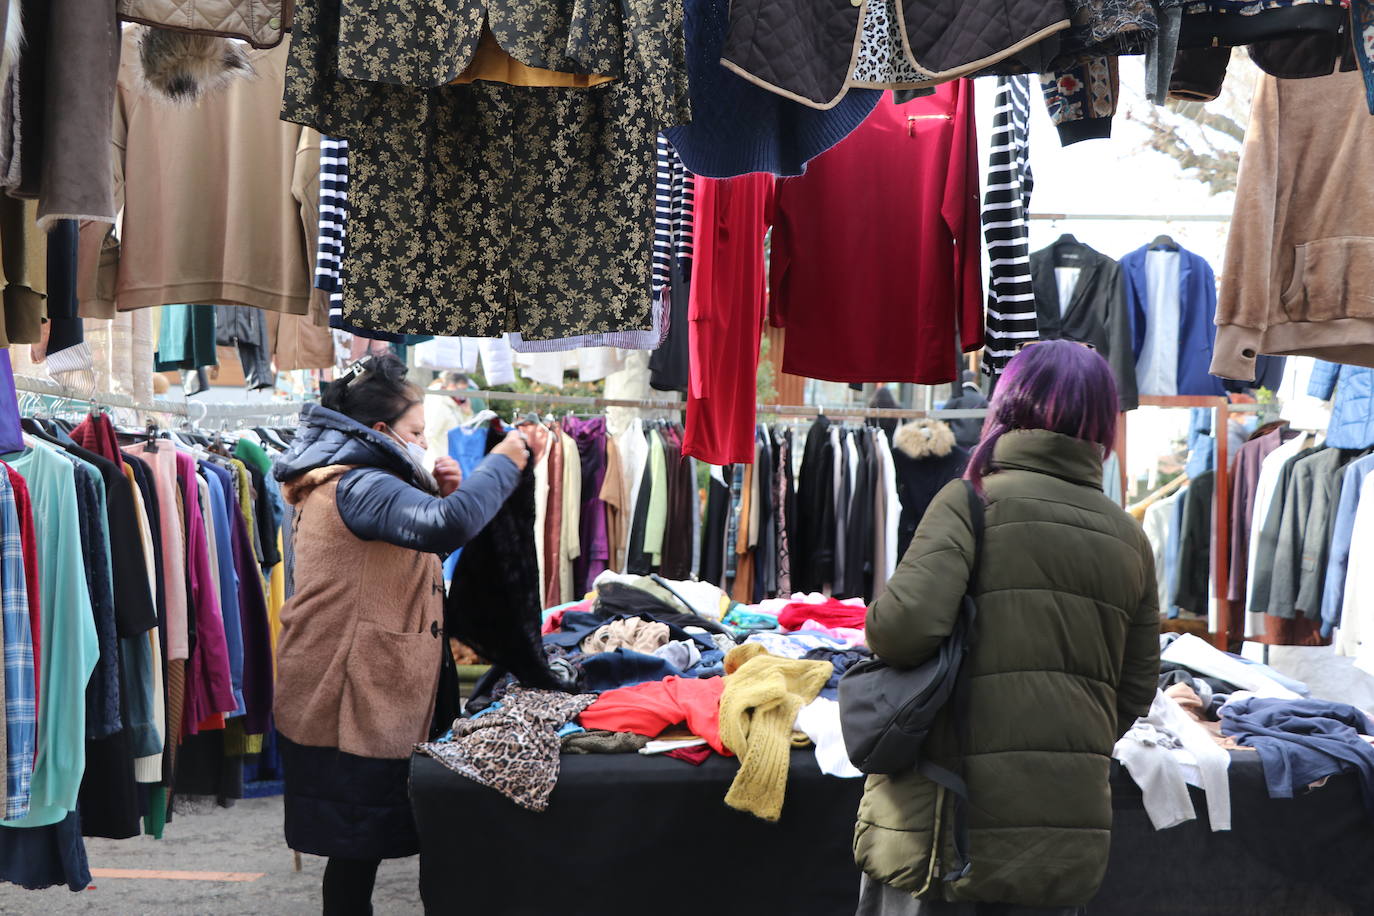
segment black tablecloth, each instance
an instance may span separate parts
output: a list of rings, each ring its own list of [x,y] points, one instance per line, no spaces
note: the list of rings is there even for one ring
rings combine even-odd
[[[1366,812],[1357,780],[1352,776],[1333,777],[1322,787],[1290,800],[1269,798],[1257,753],[1234,750],[1231,763],[1232,831],[1212,832],[1208,824],[1205,795],[1199,789],[1191,789],[1198,820],[1155,833],[1142,806],[1140,790],[1120,766],[1113,766],[1114,819],[1111,857],[1105,882],[1089,912],[1135,914],[1266,914],[1277,916],[1374,913],[1374,823]]]
[[[771,825],[727,808],[722,800],[738,764],[717,756],[698,768],[673,759],[620,755],[567,756],[548,811],[537,815],[423,756],[412,758],[411,793],[421,840],[420,884],[427,912],[512,916],[641,916],[848,916],[854,909],[858,884],[850,843],[862,782],[823,776],[810,750],[794,752],[782,821]],[[1374,832],[1353,777],[1334,778],[1324,787],[1290,801],[1269,800],[1256,755],[1237,752],[1231,770],[1233,831],[1213,834],[1207,825],[1205,796],[1193,792],[1199,820],[1164,832],[1153,831],[1134,783],[1118,769],[1113,776],[1115,818],[1111,859],[1106,880],[1090,914],[1345,914],[1374,912]]]

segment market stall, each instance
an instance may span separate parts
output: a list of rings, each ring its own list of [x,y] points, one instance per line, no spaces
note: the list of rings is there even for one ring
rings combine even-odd
[[[694,770],[677,761],[626,757],[564,757],[562,775],[545,814],[520,811],[497,794],[455,775],[422,754],[412,758],[412,797],[423,840],[421,888],[427,909],[437,913],[468,907],[523,916],[577,908],[577,901],[591,901],[608,916],[642,913],[648,904],[666,916],[691,916],[702,911],[704,887],[729,900],[730,912],[852,913],[858,880],[849,846],[861,785],[821,775],[806,752],[797,751],[787,792],[794,803],[778,824],[765,824],[720,805],[734,765],[720,758]],[[1204,819],[1162,832],[1153,830],[1134,782],[1119,769],[1113,774],[1114,819],[1111,858],[1104,884],[1089,911],[1116,914],[1250,914],[1276,916],[1364,912],[1374,905],[1374,877],[1366,866],[1374,852],[1374,828],[1365,814],[1356,778],[1342,775],[1291,801],[1269,800],[1259,759],[1251,752],[1234,751],[1231,771],[1233,830],[1212,833]],[[459,878],[480,873],[480,882]]]
[[[368,0],[0,0],[0,762],[0,882],[81,889],[91,880],[82,838],[167,837],[179,812],[282,790],[286,843],[328,861],[323,896],[330,915],[366,901],[379,862],[420,853],[423,897],[431,911],[849,913],[856,906],[859,858],[876,887],[935,876],[942,850],[910,839],[971,817],[984,864],[957,893],[1081,902],[1112,844],[1096,910],[1119,912],[1374,912],[1374,720],[1360,706],[1374,685],[1374,429],[1374,0],[962,0],[797,0]],[[913,755],[866,786],[842,733],[839,680],[873,659],[914,669],[956,635],[1007,640],[959,680],[982,719],[946,714],[919,759],[962,771],[932,780]],[[889,789],[891,808],[933,817],[929,831],[857,816],[859,804]],[[1296,680],[1269,647],[1300,650],[1329,678]],[[1000,864],[1035,887],[977,884]],[[934,559],[897,594],[905,556]],[[1037,387],[1007,369],[1040,365]],[[1052,805],[1091,788],[1068,815]]]

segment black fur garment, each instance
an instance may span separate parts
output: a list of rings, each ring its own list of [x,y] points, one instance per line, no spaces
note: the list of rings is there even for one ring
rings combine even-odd
[[[534,537],[534,482],[532,466],[528,464],[515,491],[488,525],[464,547],[458,560],[445,604],[445,629],[450,636],[456,637],[497,668],[511,672],[523,686],[559,690],[562,686],[547,664],[541,636],[542,608],[540,581]],[[486,446],[488,452],[505,437],[503,430],[491,429]]]
[[[235,79],[252,75],[253,68],[248,56],[248,46],[242,42],[229,39],[150,27],[140,27],[139,52],[143,81],[152,94],[172,103],[193,105],[206,95],[222,89]]]

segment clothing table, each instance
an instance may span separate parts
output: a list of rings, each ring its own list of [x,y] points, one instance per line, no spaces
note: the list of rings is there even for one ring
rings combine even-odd
[[[1231,751],[1232,831],[1213,833],[1207,823],[1205,794],[1190,788],[1198,819],[1162,832],[1154,831],[1141,803],[1141,791],[1119,765],[1113,764],[1114,829],[1107,876],[1089,914],[1246,914],[1250,916],[1316,916],[1320,914],[1362,914],[1374,912],[1374,821],[1366,811],[1355,775],[1332,776],[1325,785],[1293,799],[1270,799],[1257,752]]]
[[[498,916],[549,916],[553,914],[692,916],[735,914],[852,914],[860,878],[852,859],[851,840],[863,780],[843,780],[821,774],[812,751],[793,752],[785,806],[779,823],[771,824],[725,807],[723,799],[738,767],[736,760],[713,756],[698,768],[678,759],[637,755],[564,755],[558,783],[543,814],[522,809],[496,791],[461,777],[425,755],[412,756],[411,797],[421,841],[421,893],[428,913],[466,913]]]
[[[421,842],[420,886],[428,913],[462,912],[516,916],[593,912],[607,916],[673,916],[787,914],[794,916],[850,916],[855,910],[859,880],[850,845],[863,780],[844,780],[822,775],[810,750],[793,751],[786,803],[780,823],[770,824],[727,808],[722,801],[736,770],[736,761],[714,756],[699,768],[675,759],[634,755],[564,755],[560,779],[545,813],[526,812],[498,793],[461,777],[425,755],[412,756],[411,795]],[[1135,783],[1116,766],[1113,772],[1115,822],[1108,874],[1090,914],[1354,914],[1374,911],[1374,823],[1365,813],[1356,779],[1344,775],[1294,800],[1269,800],[1258,758],[1252,752],[1232,752],[1232,833],[1212,833],[1206,823],[1205,797],[1193,790],[1199,820],[1160,833],[1152,830]]]

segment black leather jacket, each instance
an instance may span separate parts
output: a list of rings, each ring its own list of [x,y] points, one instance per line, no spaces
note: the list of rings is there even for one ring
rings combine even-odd
[[[350,531],[363,540],[380,540],[410,549],[443,554],[462,547],[489,523],[518,484],[520,475],[515,463],[504,456],[489,454],[449,497],[440,498],[421,488],[416,472],[408,457],[393,440],[337,412],[315,405],[307,405],[302,411],[298,433],[289,450],[274,465],[273,474],[282,483],[314,469],[334,465],[356,465],[340,479],[336,495],[337,509]]]

